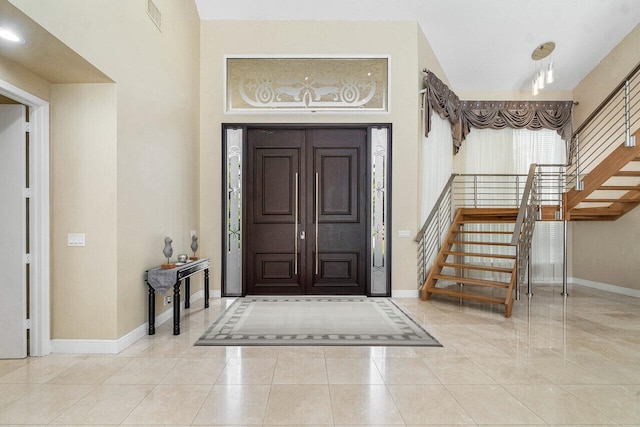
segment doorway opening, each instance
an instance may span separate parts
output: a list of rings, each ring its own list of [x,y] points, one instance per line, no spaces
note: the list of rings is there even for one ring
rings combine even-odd
[[[259,295],[355,295],[390,296],[390,243],[387,228],[390,224],[390,125],[362,125],[346,124],[324,125],[224,125],[223,138],[223,252],[222,291],[224,296]]]
[[[24,241],[23,252],[20,256],[24,274],[25,313],[23,326],[25,336],[29,337],[25,355],[42,356],[51,353],[50,330],[50,309],[49,286],[50,269],[49,178],[49,103],[5,81],[0,80],[0,95],[7,97],[28,109],[29,119],[25,130],[28,132],[27,145],[22,155],[25,159],[23,199],[22,206],[25,228],[23,235]]]

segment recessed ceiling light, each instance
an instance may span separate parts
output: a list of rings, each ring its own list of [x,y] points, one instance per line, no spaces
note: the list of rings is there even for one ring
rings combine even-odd
[[[24,43],[24,40],[17,34],[11,30],[8,29],[3,27],[0,27],[0,38],[16,43]]]

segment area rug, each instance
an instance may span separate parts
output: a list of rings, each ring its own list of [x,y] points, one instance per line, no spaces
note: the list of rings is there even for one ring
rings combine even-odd
[[[246,297],[238,298],[220,315],[195,344],[199,346],[227,346],[278,345],[301,346],[307,345],[322,346],[441,346],[440,343],[409,317],[388,298],[344,297]]]

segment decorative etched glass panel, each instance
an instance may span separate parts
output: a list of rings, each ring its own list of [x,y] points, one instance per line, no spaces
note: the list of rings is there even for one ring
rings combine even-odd
[[[320,111],[388,111],[388,58],[227,58],[226,91],[226,112],[303,111],[311,112]]]
[[[225,215],[226,245],[226,275],[224,295],[242,295],[242,214],[242,129],[227,128],[226,133],[226,154],[227,164],[226,185],[227,191]]]
[[[388,128],[373,128],[371,138],[372,143],[371,152],[371,240],[371,295],[388,295],[387,277],[388,255],[386,249],[388,206],[387,190],[388,186]]]

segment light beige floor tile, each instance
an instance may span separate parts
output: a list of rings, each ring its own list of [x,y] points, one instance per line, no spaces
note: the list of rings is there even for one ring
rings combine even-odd
[[[630,392],[622,387],[611,385],[581,385],[571,386],[567,385],[562,387],[599,411],[607,415],[614,421],[621,424],[629,425],[636,424],[640,425],[640,394]]]
[[[230,358],[225,368],[220,375],[218,379],[218,384],[271,384],[273,379],[274,370],[275,370],[276,359],[270,358]]]
[[[505,388],[519,400],[546,422],[550,424],[587,424],[591,423],[598,424],[608,424],[614,421],[559,386],[551,385],[506,385]]]
[[[52,378],[48,383],[57,384],[100,384],[133,359],[114,357],[102,357],[100,358],[89,358],[81,360],[68,369],[62,372],[58,375]]]
[[[546,377],[528,366],[529,359],[515,358],[470,358],[469,360],[480,368],[496,382],[502,384],[551,384],[552,382]]]
[[[222,424],[235,425],[261,425],[263,421],[270,389],[270,385],[215,385],[202,406],[195,419],[193,424],[198,425],[218,425]]]
[[[332,408],[334,420],[336,424],[346,424],[389,425],[400,424],[405,424],[396,406],[390,393],[384,385],[331,385],[330,388]]]
[[[23,366],[28,365],[30,358],[26,358],[24,359],[3,359],[5,360],[0,359],[0,378],[6,374],[14,371]]]
[[[184,358],[179,360],[176,364],[164,377],[160,383],[163,384],[208,384],[212,385],[216,383],[220,375],[227,363],[227,359],[215,358]]]
[[[281,424],[286,425],[325,424],[333,425],[333,419],[331,402],[328,385],[273,385],[270,392],[264,422],[265,425]]]
[[[0,411],[0,424],[44,424],[49,423],[91,391],[94,386],[84,385],[62,385],[44,384],[15,401]]]
[[[128,425],[132,424],[141,425],[190,425],[195,418],[202,405],[212,388],[212,386],[206,385],[157,385],[122,423]]]
[[[41,358],[31,358],[27,359],[27,363],[12,371],[7,373],[0,378],[0,383],[6,384],[9,383],[33,383],[42,384],[47,382],[65,370],[71,367],[83,359],[74,357],[65,358],[57,357],[43,357]]]
[[[586,357],[574,358],[570,357],[568,360],[593,375],[601,379],[607,384],[640,384],[640,366],[633,366],[634,360],[628,360],[624,359],[618,360],[607,358],[598,357],[584,358]]]
[[[388,388],[406,424],[474,424],[473,420],[445,387],[441,385],[389,385]]]
[[[545,422],[537,416],[501,386],[497,385],[448,385],[447,389],[472,418],[477,424],[506,424],[510,425],[531,424],[545,424]]]
[[[412,347],[370,347],[372,355],[368,357],[383,358],[411,358],[418,357]]]
[[[424,362],[418,358],[405,359],[395,358],[384,358],[386,359],[375,358],[374,361],[383,379],[386,384],[440,384],[438,378],[432,373]]]
[[[429,368],[443,384],[493,384],[496,382],[490,377],[484,373],[482,369],[466,358],[448,358],[444,359],[440,358],[425,358],[423,360]]]
[[[375,357],[376,351],[374,347],[368,347],[364,346],[360,347],[342,346],[328,346],[324,348],[324,356],[327,358],[362,358]]]
[[[132,360],[104,381],[105,384],[158,384],[178,362],[181,359],[173,358],[146,358],[140,357]]]
[[[131,412],[149,393],[153,389],[154,385],[102,385],[92,390],[85,396],[54,420],[52,424],[72,425],[117,424],[121,424]]]
[[[606,383],[604,380],[590,373],[586,370],[563,358],[532,358],[529,362],[529,366],[536,371],[547,378],[552,382],[559,385],[566,384],[572,385],[579,384],[602,384]]]
[[[326,358],[326,364],[329,384],[383,384],[384,381],[377,368],[374,361],[368,358]]]
[[[6,407],[13,402],[17,400],[36,389],[40,384],[30,384],[26,383],[24,384],[2,384],[0,387],[0,410]]]
[[[282,346],[278,348],[278,357],[324,357],[324,347],[314,346]]]
[[[278,357],[273,378],[273,384],[328,384],[327,370],[324,358],[318,358],[314,357],[310,358],[292,357]]]

